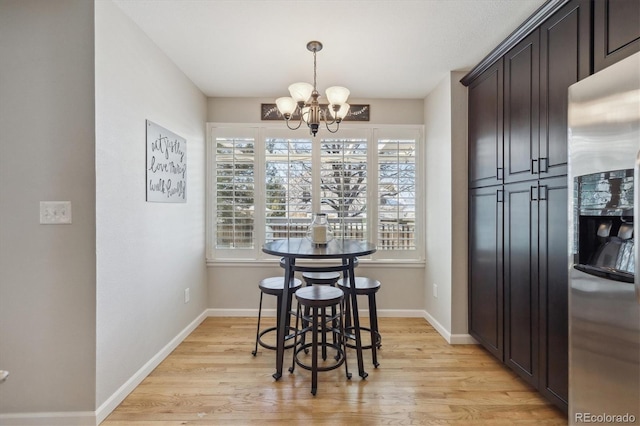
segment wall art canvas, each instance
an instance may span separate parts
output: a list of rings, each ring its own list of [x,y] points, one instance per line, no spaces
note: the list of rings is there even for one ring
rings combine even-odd
[[[146,202],[186,203],[187,177],[187,144],[185,139],[151,121],[146,120]]]
[[[350,106],[348,114],[342,121],[370,121],[370,104],[354,104]],[[275,103],[263,103],[261,106],[261,120],[285,120],[279,112]],[[330,116],[327,104],[320,104],[321,109],[329,118]],[[299,120],[299,114],[294,113],[291,120]]]

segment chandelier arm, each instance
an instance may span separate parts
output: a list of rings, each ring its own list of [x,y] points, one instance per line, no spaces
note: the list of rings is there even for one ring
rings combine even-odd
[[[324,121],[328,128],[329,125],[333,125],[334,123],[338,122],[337,118],[333,117],[332,116],[332,121],[329,121],[329,117],[332,115],[327,111],[329,110],[325,110],[321,109],[321,117],[322,121]]]
[[[291,127],[289,123],[290,123],[290,119],[285,119],[286,124],[289,129],[292,130],[296,130],[300,128],[303,121],[301,116],[298,123],[299,124],[295,127]]]
[[[327,123],[325,120],[325,126],[327,130],[331,133],[337,133],[339,129],[340,125],[340,122],[336,120],[333,120],[335,121],[331,123]],[[330,130],[332,129],[328,126],[331,124],[335,124],[333,123],[337,123],[335,130]]]

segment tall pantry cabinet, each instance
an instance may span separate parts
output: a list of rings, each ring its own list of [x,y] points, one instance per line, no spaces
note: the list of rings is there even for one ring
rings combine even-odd
[[[551,0],[546,3],[480,64],[461,80],[469,88],[469,333],[489,351],[561,409],[567,411],[568,377],[567,116],[567,90],[570,85],[592,74],[598,66],[607,66],[640,48],[640,25],[635,24],[639,12],[632,13],[640,3],[636,0]]]

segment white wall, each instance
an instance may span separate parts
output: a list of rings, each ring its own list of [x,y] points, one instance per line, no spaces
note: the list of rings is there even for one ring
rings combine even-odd
[[[270,276],[282,276],[283,270],[276,264],[266,265],[262,263],[246,264],[237,265],[225,264],[214,265],[209,268],[209,300],[208,305],[215,315],[254,315],[257,311],[259,298],[258,281]],[[382,286],[376,298],[377,306],[381,316],[417,316],[422,317],[424,313],[424,269],[423,265],[408,267],[395,267],[388,265],[367,265],[361,262],[356,273],[380,280]],[[275,298],[269,297],[264,300],[264,307],[268,309],[276,309]],[[367,309],[366,303],[364,300],[358,308]]]
[[[5,424],[11,413],[80,412],[90,418],[95,406],[95,295],[96,247],[95,243],[94,80],[94,49],[93,2],[81,0],[0,0],[0,356],[0,368],[11,371],[8,380],[0,385],[0,424]],[[71,201],[73,224],[69,225],[39,225],[39,201]]]
[[[466,320],[467,308],[467,163],[467,101],[466,88],[458,82],[464,76],[464,72],[452,72],[425,98],[425,136],[427,148],[427,167],[426,230],[427,236],[426,257],[425,306],[432,323],[439,326],[439,331],[451,342],[468,341]],[[433,285],[437,285],[437,298],[434,294]]]
[[[110,1],[97,1],[96,6],[96,146],[97,303],[96,402],[100,406],[173,338],[206,309],[207,295],[205,248],[204,186],[206,98],[162,52]],[[145,118],[150,120],[185,138],[187,142],[187,202],[175,204],[145,202]],[[191,302],[185,305],[183,297],[185,288],[190,288]]]
[[[459,82],[468,73],[454,71],[451,75],[451,102],[452,110],[451,114],[452,122],[451,130],[452,192],[451,196],[452,206],[452,260],[451,331],[452,335],[468,335],[468,213],[468,95],[467,88]]]
[[[451,235],[452,215],[451,195],[452,191],[451,178],[452,171],[451,164],[451,98],[450,94],[451,76],[447,76],[425,99],[425,134],[427,163],[426,172],[427,191],[426,204],[426,257],[427,261],[426,276],[426,293],[425,304],[427,312],[447,331],[451,331],[451,256],[452,248]],[[437,285],[437,299],[433,294],[433,284]]]

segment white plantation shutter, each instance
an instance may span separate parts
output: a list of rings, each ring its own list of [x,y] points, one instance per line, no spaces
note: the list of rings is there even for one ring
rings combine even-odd
[[[377,237],[379,250],[416,250],[416,234],[415,230],[416,216],[416,153],[417,135],[400,138],[384,137],[387,135],[380,135],[377,141],[377,149],[378,177],[377,186],[378,214]]]
[[[253,249],[255,245],[255,228],[254,224],[255,210],[255,139],[248,137],[227,137],[220,135],[215,138],[215,159],[213,171],[215,210],[215,249]]]
[[[367,229],[367,161],[367,138],[351,138],[347,139],[326,137],[321,140],[320,155],[320,194],[321,212],[326,213],[336,238],[368,240],[369,236]]]
[[[308,138],[295,139],[272,137],[267,136],[265,143],[265,190],[266,216],[265,223],[266,229],[265,242],[275,239],[304,237],[311,219],[312,205],[312,140]]]

